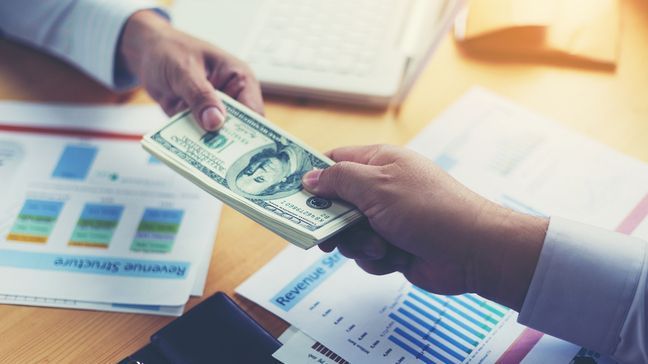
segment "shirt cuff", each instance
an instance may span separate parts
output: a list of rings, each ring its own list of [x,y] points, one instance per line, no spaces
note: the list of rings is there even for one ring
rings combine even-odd
[[[152,9],[166,17],[168,17],[163,9],[156,7],[156,2],[150,1],[115,0],[78,1],[74,13],[71,17],[72,52],[68,55],[70,61],[106,86],[117,91],[122,91],[136,86],[138,82],[135,76],[124,70],[118,69],[117,65],[119,40],[124,26],[129,17],[136,12],[141,10]]]
[[[520,323],[543,332],[599,352],[606,355],[612,354],[620,341],[620,333],[637,288],[644,262],[644,256],[646,245],[642,240],[625,235],[554,217],[552,217],[538,263],[518,319]]]

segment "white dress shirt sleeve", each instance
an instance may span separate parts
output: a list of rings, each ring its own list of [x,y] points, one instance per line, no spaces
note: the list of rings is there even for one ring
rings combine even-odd
[[[163,10],[155,6],[155,2],[143,0],[56,0],[52,1],[34,0],[1,0],[0,5],[0,31],[8,38],[27,44],[45,51],[74,65],[104,85],[118,91],[130,88],[137,84],[136,78],[117,67],[118,45],[123,27],[130,16],[138,10],[154,9],[162,15],[167,16]]]
[[[641,239],[585,225],[555,217],[551,219],[540,257],[518,320],[522,324],[606,355],[611,355],[621,363],[648,363],[648,244]]]

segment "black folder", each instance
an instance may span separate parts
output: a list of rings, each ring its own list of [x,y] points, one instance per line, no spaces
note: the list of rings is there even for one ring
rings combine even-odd
[[[248,315],[224,293],[218,292],[160,330],[152,336],[150,344],[120,362],[120,364],[192,364],[215,363],[278,363],[271,355],[282,345]]]

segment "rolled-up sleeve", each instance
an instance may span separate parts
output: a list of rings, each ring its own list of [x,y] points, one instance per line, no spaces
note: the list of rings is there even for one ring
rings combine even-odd
[[[553,217],[551,221],[534,275],[518,319],[520,323],[549,334],[613,357],[621,362],[633,363],[648,362],[647,348],[648,344],[647,300],[648,247],[646,242],[637,238]]]
[[[156,2],[143,0],[61,0],[53,1],[31,0],[2,0],[0,4],[0,28],[4,36],[45,51],[74,65],[106,86],[119,91],[134,87],[137,82],[134,76],[117,68],[118,46],[121,33],[128,18],[138,10],[153,9],[166,16],[164,10],[156,6]]]

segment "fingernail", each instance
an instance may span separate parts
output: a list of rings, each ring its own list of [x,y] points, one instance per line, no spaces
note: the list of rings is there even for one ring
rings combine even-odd
[[[214,107],[209,107],[202,112],[201,119],[203,126],[206,130],[214,130],[220,127],[224,123],[225,119],[224,115],[218,108]]]
[[[321,169],[315,169],[310,171],[303,175],[302,182],[304,186],[305,187],[309,189],[313,189],[317,187],[322,171]]]

